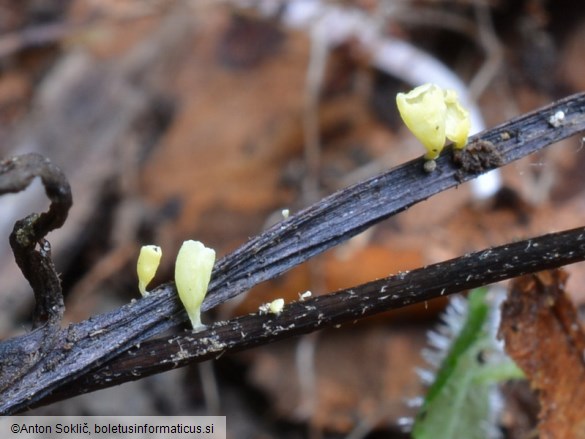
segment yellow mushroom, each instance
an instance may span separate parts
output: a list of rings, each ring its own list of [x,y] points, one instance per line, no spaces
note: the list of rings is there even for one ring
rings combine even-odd
[[[146,289],[147,285],[151,282],[155,275],[162,256],[162,252],[160,247],[153,245],[147,245],[141,247],[137,263],[138,287],[142,296],[148,295]]]
[[[456,92],[452,90],[445,90],[445,103],[447,108],[445,120],[445,132],[447,139],[453,141],[455,149],[461,149],[466,146],[471,126],[470,117],[469,112],[460,105]]]
[[[406,93],[398,93],[396,99],[398,109],[403,120],[411,132],[418,138],[428,151],[424,158],[432,160],[438,157],[445,144],[446,139],[453,141],[455,148],[463,148],[466,144],[470,128],[470,117],[468,111],[463,108],[458,101],[457,94],[452,90],[444,90],[434,84],[424,84]]]
[[[179,297],[185,308],[194,329],[202,327],[200,312],[200,308],[207,291],[216,255],[214,250],[206,247],[199,241],[188,240],[183,243],[178,253],[175,265],[175,282]]]
[[[280,298],[273,300],[269,305],[269,312],[277,315],[281,313],[284,307],[284,299]]]

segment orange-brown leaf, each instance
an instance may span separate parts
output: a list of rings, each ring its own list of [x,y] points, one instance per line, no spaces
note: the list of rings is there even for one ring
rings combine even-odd
[[[539,425],[540,437],[548,439],[585,438],[585,336],[578,320],[575,308],[565,293],[564,286],[568,276],[563,270],[553,270],[525,276],[517,279],[512,283],[510,294],[502,308],[502,319],[499,336],[505,340],[507,352],[524,371],[532,386],[539,394],[540,404]]]

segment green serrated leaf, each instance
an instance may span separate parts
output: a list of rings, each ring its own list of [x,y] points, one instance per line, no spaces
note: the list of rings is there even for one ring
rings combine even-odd
[[[494,383],[523,376],[516,365],[497,348],[489,327],[490,305],[486,297],[488,293],[487,287],[471,291],[468,300],[468,309],[462,329],[453,341],[439,369],[413,425],[412,436],[416,439],[452,439],[456,438],[475,439],[485,439],[490,436],[490,431],[495,431],[493,401]]]

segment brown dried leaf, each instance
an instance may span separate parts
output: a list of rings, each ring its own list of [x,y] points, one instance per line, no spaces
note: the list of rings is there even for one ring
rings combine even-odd
[[[499,336],[505,340],[507,352],[525,372],[533,388],[538,390],[540,402],[539,429],[541,438],[585,438],[585,335],[577,318],[576,310],[564,291],[564,286],[568,276],[564,270],[553,270],[525,276],[517,279],[512,283],[510,294],[502,308],[502,319]]]
[[[408,413],[404,398],[422,394],[422,384],[412,369],[413,365],[420,364],[420,349],[425,345],[425,333],[421,328],[395,328],[381,325],[359,326],[345,325],[338,329],[312,334],[313,339],[293,340],[259,348],[254,353],[256,357],[249,370],[249,377],[252,383],[269,395],[273,414],[288,421],[306,420],[316,429],[347,434],[362,421],[373,426],[385,422],[391,422]],[[304,344],[304,354],[296,355],[299,342]],[[307,350],[307,341],[312,348]]]

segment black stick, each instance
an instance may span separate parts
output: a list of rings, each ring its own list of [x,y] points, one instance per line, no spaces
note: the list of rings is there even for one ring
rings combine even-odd
[[[45,400],[40,401],[40,405],[131,381],[192,363],[206,360],[228,353],[239,351],[339,324],[355,321],[371,315],[444,296],[530,273],[559,267],[572,263],[585,260],[585,227],[581,227],[480,251],[446,261],[307,300],[287,304],[279,315],[252,314],[216,323],[199,332],[188,332],[142,343],[120,355],[98,370],[67,384]]]

